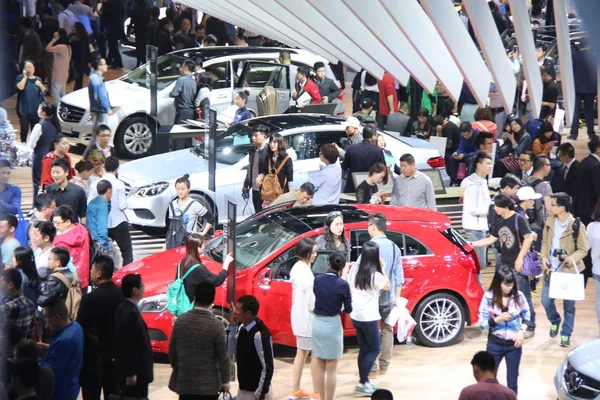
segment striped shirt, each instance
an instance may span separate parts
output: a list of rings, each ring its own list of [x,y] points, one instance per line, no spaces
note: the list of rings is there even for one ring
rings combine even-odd
[[[176,82],[175,86],[171,92],[170,97],[176,98],[175,105],[177,109],[191,109],[195,107],[194,103],[197,91],[197,86],[195,78],[192,74],[187,74],[179,77]]]
[[[394,177],[393,182],[393,186],[392,197],[390,205],[432,209],[430,210],[436,210],[436,205],[435,194],[432,181],[427,175],[417,170],[414,175],[409,178],[403,175]]]

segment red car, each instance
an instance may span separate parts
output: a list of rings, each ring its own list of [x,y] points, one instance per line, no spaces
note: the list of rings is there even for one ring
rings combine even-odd
[[[296,346],[290,322],[291,298],[290,270],[297,260],[292,249],[302,237],[316,237],[322,233],[325,218],[331,211],[342,211],[344,218],[346,234],[352,248],[350,261],[356,261],[363,243],[369,240],[367,222],[368,214],[382,211],[388,218],[387,236],[402,250],[405,281],[401,295],[409,300],[407,307],[417,322],[414,332],[418,341],[426,346],[437,347],[449,345],[459,338],[466,324],[476,324],[478,308],[484,292],[477,279],[480,267],[473,249],[450,225],[450,219],[441,213],[413,208],[366,205],[334,205],[303,208],[289,208],[291,204],[269,208],[238,224],[236,233],[237,255],[236,297],[252,293],[261,304],[259,315],[270,329],[275,343],[291,346]],[[142,275],[146,296],[139,305],[148,327],[153,348],[156,352],[166,353],[174,318],[166,309],[166,283],[175,279],[177,263],[184,257],[184,248],[178,248],[153,255],[133,263],[119,271],[114,277],[118,284],[126,273],[138,273]],[[204,266],[215,273],[220,272],[224,243],[221,235],[208,242],[202,261]],[[214,311],[227,325],[229,308],[226,297],[226,282],[217,289]],[[320,251],[312,267],[315,274],[326,271],[328,251]],[[344,335],[352,337],[355,333],[348,315],[343,315]]]

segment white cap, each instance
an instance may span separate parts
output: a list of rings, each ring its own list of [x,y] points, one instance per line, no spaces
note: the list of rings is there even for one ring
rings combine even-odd
[[[528,186],[524,186],[519,189],[516,194],[517,198],[521,201],[532,200],[538,200],[542,198],[542,194],[538,193],[536,193],[534,189],[532,187]]]
[[[346,119],[345,123],[343,123],[344,127],[348,127],[348,126],[356,128],[360,128],[361,125],[359,119],[353,116],[351,116]]]

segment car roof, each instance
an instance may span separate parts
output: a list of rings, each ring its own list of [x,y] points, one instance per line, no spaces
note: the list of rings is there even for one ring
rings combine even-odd
[[[204,61],[219,57],[230,56],[230,55],[241,54],[277,53],[283,50],[286,50],[292,53],[296,53],[295,49],[291,49],[276,47],[238,46],[213,46],[215,47],[193,48],[184,49],[168,53],[187,58],[195,58],[199,57]]]
[[[258,117],[247,120],[248,125],[252,127],[261,124],[269,126],[273,130],[279,130],[295,128],[306,126],[322,125],[327,124],[342,124],[345,120],[345,119],[324,114],[298,114],[294,113],[292,114],[283,114]]]

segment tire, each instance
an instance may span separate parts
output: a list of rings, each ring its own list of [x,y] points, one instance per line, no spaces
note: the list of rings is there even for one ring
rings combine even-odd
[[[137,159],[149,155],[152,148],[155,127],[152,120],[143,116],[134,116],[123,121],[120,125],[115,136],[114,143],[119,156],[128,159]]]
[[[437,293],[427,297],[420,302],[414,314],[414,318],[416,322],[414,333],[419,343],[429,347],[443,347],[451,345],[460,338],[464,329],[465,319],[465,312],[462,304],[458,298],[454,295],[446,293]]]

